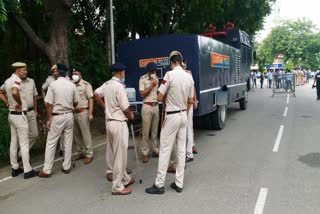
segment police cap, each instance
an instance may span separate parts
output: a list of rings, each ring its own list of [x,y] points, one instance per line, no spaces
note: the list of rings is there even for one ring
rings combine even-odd
[[[68,67],[65,65],[61,63],[57,63],[57,69],[58,71],[62,71],[67,72],[68,71]]]
[[[120,63],[117,62],[115,63],[110,66],[110,70],[113,72],[115,72],[122,71],[126,69],[126,66]]]
[[[178,51],[172,51],[169,56],[170,60],[173,56],[180,56],[182,61],[183,61],[183,59],[182,54]]]
[[[14,69],[26,67],[27,65],[24,63],[20,62],[16,62],[11,65]]]
[[[57,65],[55,64],[51,67],[50,71],[57,70]]]
[[[77,67],[72,67],[71,70],[73,72],[81,72],[81,70]]]
[[[157,64],[154,62],[149,62],[146,67],[147,71],[156,71],[157,69]]]

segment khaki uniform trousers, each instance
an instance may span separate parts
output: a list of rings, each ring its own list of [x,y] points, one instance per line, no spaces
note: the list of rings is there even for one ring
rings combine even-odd
[[[64,143],[63,147],[64,153],[64,160],[62,166],[63,170],[69,170],[71,166],[72,146],[73,138],[73,134],[74,118],[72,113],[68,113],[60,115],[52,116],[52,118],[49,132],[48,133],[45,154],[45,161],[43,169],[43,172],[47,174],[51,174],[52,166],[53,166],[53,162],[58,141],[60,136],[63,135]]]
[[[34,110],[27,112],[27,116],[29,129],[29,151],[30,151],[32,147],[36,142],[38,139],[39,134],[38,133],[38,128],[37,121]],[[21,157],[21,151],[19,151],[18,156],[19,157]]]
[[[107,144],[109,144],[114,158],[113,163],[113,181],[112,192],[118,192],[124,189],[124,185],[128,184],[132,178],[126,173],[127,161],[127,151],[128,147],[129,131],[126,122],[118,121],[107,121]]]
[[[159,109],[158,105],[152,106],[144,104],[143,104],[141,112],[142,118],[142,139],[141,144],[142,154],[147,156],[149,152],[149,148],[148,144],[149,140],[149,136],[151,133],[151,143],[153,152],[158,153],[159,153],[159,151],[157,141],[157,137],[159,122]]]
[[[93,157],[93,152],[92,139],[90,129],[90,122],[88,117],[88,113],[89,112],[85,111],[83,112],[74,114],[75,123],[74,126],[74,140],[77,148],[77,152],[80,154],[85,154],[86,157]]]
[[[38,133],[38,128],[37,121],[34,110],[27,112],[27,116],[29,127],[29,149],[31,149],[34,144],[35,144],[38,139],[39,134]]]
[[[159,156],[157,177],[155,181],[155,185],[160,188],[164,186],[165,180],[166,175],[171,153],[174,145],[176,143],[177,166],[176,167],[175,183],[178,187],[183,188],[184,170],[185,166],[186,148],[186,137],[187,119],[187,115],[186,111],[174,114],[166,115],[165,117],[164,126],[161,131],[160,138],[160,151]]]
[[[189,158],[193,158],[193,151],[192,149],[194,145],[194,138],[193,121],[193,106],[191,106],[189,111],[188,114],[187,133],[187,139],[186,152],[186,156]]]
[[[10,161],[13,169],[17,169],[19,168],[19,164],[17,160],[18,143],[20,146],[20,150],[21,150],[24,173],[31,172],[32,168],[29,161],[29,146],[28,129],[29,131],[28,123],[26,115],[13,115],[9,113],[8,118],[8,119],[10,126],[11,132],[10,153]]]

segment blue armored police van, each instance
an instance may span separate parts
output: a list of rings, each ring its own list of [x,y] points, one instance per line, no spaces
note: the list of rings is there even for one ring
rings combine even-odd
[[[173,51],[179,51],[187,63],[187,69],[191,71],[194,79],[198,101],[199,101],[198,108],[194,113],[195,121],[199,128],[218,129],[223,129],[225,125],[227,113],[227,105],[234,102],[239,102],[241,110],[247,109],[248,90],[250,89],[250,68],[252,60],[252,49],[250,45],[248,35],[243,31],[230,27],[223,32],[210,32],[199,35],[177,34],[165,35],[134,40],[121,44],[118,48],[118,61],[127,65],[126,76],[126,86],[134,94],[135,99],[132,103],[136,104],[139,112],[141,108],[142,100],[139,94],[139,78],[146,73],[146,65],[150,62],[155,62],[157,65],[157,74],[160,83],[166,72],[170,70],[169,54]]]

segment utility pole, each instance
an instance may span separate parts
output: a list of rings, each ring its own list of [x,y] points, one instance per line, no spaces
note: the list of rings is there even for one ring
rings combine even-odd
[[[114,33],[114,29],[113,12],[113,0],[110,0],[110,26],[111,42],[111,62],[114,63],[115,63],[115,50]]]

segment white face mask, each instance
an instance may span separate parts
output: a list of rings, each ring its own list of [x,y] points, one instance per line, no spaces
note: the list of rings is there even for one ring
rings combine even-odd
[[[156,78],[156,74],[151,74],[150,77],[152,79]]]
[[[72,80],[73,78],[74,82],[78,82],[80,78],[79,75],[72,75]]]

